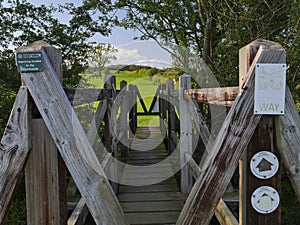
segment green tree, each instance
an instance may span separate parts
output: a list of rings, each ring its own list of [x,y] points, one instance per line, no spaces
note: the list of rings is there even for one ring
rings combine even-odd
[[[98,43],[96,46],[92,47],[92,49],[89,53],[88,51],[88,58],[90,66],[95,67],[96,67],[98,71],[97,71],[101,78],[101,76],[102,72],[107,64],[111,62],[111,60],[115,60],[116,58],[115,54],[117,51],[117,49],[111,44]]]
[[[236,85],[238,80],[238,50],[245,45],[258,38],[262,38],[272,40],[281,43],[287,50],[287,57],[289,66],[288,77],[288,83],[292,90],[295,98],[299,100],[299,95],[295,87],[299,82],[299,67],[298,63],[300,42],[299,35],[300,2],[297,0],[283,0],[279,1],[261,0],[256,1],[248,0],[227,0],[223,1],[211,0],[160,0],[156,1],[130,0],[116,0],[111,10],[121,10],[126,13],[113,23],[126,29],[130,28],[138,30],[141,32],[140,40],[154,39],[164,47],[161,43],[168,42],[187,49],[191,52],[201,57],[205,63],[209,66],[217,77],[221,85]],[[94,7],[97,7],[98,2],[89,0],[90,4],[94,3]]]

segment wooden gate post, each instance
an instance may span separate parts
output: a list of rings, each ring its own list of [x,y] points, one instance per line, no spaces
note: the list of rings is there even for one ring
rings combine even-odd
[[[112,125],[114,118],[112,118],[112,104],[113,104],[111,99],[110,98],[107,102],[107,110],[104,119],[105,124],[104,133],[104,145],[107,151],[114,154],[113,143],[113,132]],[[111,91],[112,93],[112,99],[114,99],[116,95],[116,77],[110,74],[106,74],[104,77],[104,88]]]
[[[110,180],[110,182],[112,187],[115,193],[117,193],[118,189],[118,184],[112,180],[116,180],[118,175],[117,166],[115,159],[117,155],[117,144],[116,135],[118,134],[114,134],[114,126],[116,126],[116,115],[113,115],[112,109],[113,101],[116,97],[116,78],[114,75],[110,74],[106,74],[104,78],[104,88],[110,90],[112,93],[112,98],[107,100],[107,109],[106,114],[104,119],[105,123],[104,138],[104,145],[107,151],[113,155],[109,170],[110,172],[109,176],[114,178]]]
[[[129,126],[130,128],[129,133],[131,138],[135,135],[137,126],[137,97],[135,89],[133,84],[129,84],[129,105],[131,108],[129,112]]]
[[[167,104],[164,93],[166,90],[166,84],[161,84],[161,87],[159,95],[159,103],[160,119],[159,124],[160,122],[160,130],[162,135],[165,135],[166,133],[166,126],[165,121],[167,117],[167,107],[166,102]]]
[[[261,225],[269,224],[276,225],[280,225],[281,215],[280,205],[276,208],[277,201],[278,201],[276,192],[280,195],[281,183],[280,160],[275,124],[276,116],[263,115],[247,148],[240,163],[240,225],[250,225],[254,224]],[[243,89],[243,85],[247,79],[249,69],[259,47],[263,43],[258,39],[240,50],[240,88]],[[276,174],[268,177],[263,174],[275,168],[276,166],[278,170]],[[279,61],[271,63],[285,63],[285,59],[280,59]],[[273,204],[275,209],[273,212],[269,212],[270,208]],[[277,166],[272,160],[276,161],[276,157],[278,161]],[[283,49],[279,44],[277,49]],[[263,63],[268,63],[267,61]]]
[[[168,153],[171,154],[174,150],[176,146],[174,145],[172,136],[175,135],[175,108],[173,104],[173,98],[171,94],[172,91],[174,91],[174,81],[172,80],[168,80],[168,100],[167,104],[168,120]]]
[[[123,132],[120,142],[121,149],[121,153],[122,157],[127,157],[128,155],[128,145],[129,147],[128,138],[128,104],[127,85],[127,81],[123,80],[122,80],[120,84],[120,86],[121,92],[120,92],[122,100],[121,104],[120,117],[120,125],[121,127],[120,132]]]
[[[66,185],[66,170],[65,165],[49,132],[43,120],[38,115],[31,115],[34,117],[38,117],[32,120],[32,150],[25,168],[26,193],[27,215],[27,223],[31,225],[62,225],[66,224],[67,218]],[[42,48],[44,49],[56,73],[57,77],[61,84],[63,80],[62,67],[62,57],[61,52],[43,41],[38,41],[29,46],[22,47],[17,50],[17,54],[23,54],[38,51]]]
[[[193,177],[191,172],[186,164],[185,157],[186,152],[192,155],[193,151],[192,146],[192,124],[191,117],[188,106],[189,108],[188,100],[185,95],[185,90],[190,89],[191,87],[191,76],[185,74],[179,77],[179,84],[180,88],[179,91],[180,113],[180,152],[181,174],[181,193],[190,193],[193,186]]]

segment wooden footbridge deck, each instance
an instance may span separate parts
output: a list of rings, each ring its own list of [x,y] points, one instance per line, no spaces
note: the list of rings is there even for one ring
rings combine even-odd
[[[127,164],[137,166],[137,168],[128,168],[125,166],[122,175],[121,183],[128,182],[134,183],[138,186],[126,185],[120,185],[117,196],[126,216],[131,224],[175,224],[181,211],[187,196],[181,193],[175,179],[171,163],[166,163],[163,165],[151,167],[151,166],[155,165],[168,157],[168,154],[164,145],[162,136],[159,127],[138,127],[136,131],[136,139],[131,143],[131,147],[129,151],[129,157],[121,159]],[[146,182],[153,184],[145,185],[141,185]],[[154,146],[153,150],[151,146]],[[166,177],[171,177],[167,179]]]
[[[148,110],[137,88],[131,84],[127,86],[126,81],[121,81],[120,90],[116,90],[115,77],[111,75],[106,77],[104,89],[62,88],[62,59],[60,51],[42,41],[18,49],[16,58],[21,73],[22,83],[13,108],[0,145],[0,225],[4,225],[16,189],[25,170],[27,214],[27,223],[31,225],[84,225],[89,214],[97,225],[162,224],[175,224],[180,225],[193,224],[208,225],[215,214],[221,225],[239,225],[238,221],[226,205],[224,194],[236,170],[240,168],[239,199],[239,224],[280,225],[280,204],[274,204],[266,186],[270,186],[280,194],[280,171],[268,179],[258,179],[249,170],[252,156],[258,153],[265,152],[281,157],[300,203],[300,148],[300,118],[289,90],[286,86],[284,116],[254,114],[255,69],[258,63],[285,65],[285,50],[276,43],[264,40],[257,40],[240,50],[240,86],[236,87],[191,89],[191,76],[185,74],[179,77],[179,89],[175,91],[173,81],[160,85]],[[78,105],[85,105],[95,102],[99,103],[86,133],[74,109]],[[66,191],[66,168],[75,185],[80,199],[71,210],[71,215],[68,219],[67,207],[69,200]],[[139,127],[137,118],[141,115],[159,116],[159,127]],[[250,205],[254,191],[263,187],[263,192],[257,202],[260,207],[268,207],[263,214]],[[203,156],[199,164],[193,157],[195,150]],[[143,112],[137,112],[137,103],[142,104]],[[223,105],[224,118],[220,119],[220,110]],[[206,68],[196,74],[202,76]],[[208,118],[207,123],[204,119],[203,111]],[[214,122],[220,126],[214,130]],[[39,66],[34,68],[36,61]]]

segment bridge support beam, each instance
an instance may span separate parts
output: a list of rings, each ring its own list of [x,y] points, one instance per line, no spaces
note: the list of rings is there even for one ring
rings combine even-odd
[[[185,97],[185,90],[190,89],[191,87],[191,76],[185,74],[181,76],[180,75],[179,84],[180,87],[179,92],[180,114],[180,152],[181,174],[181,193],[190,193],[193,186],[193,178],[192,174],[187,165],[185,158],[185,153],[193,154],[192,143],[192,125],[191,116],[189,110],[189,105],[188,101],[191,101]]]

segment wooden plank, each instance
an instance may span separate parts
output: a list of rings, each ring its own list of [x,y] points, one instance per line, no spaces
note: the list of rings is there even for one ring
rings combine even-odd
[[[127,160],[126,162],[127,164],[136,165],[144,165],[155,164],[160,162],[163,161],[163,157],[162,159],[148,159],[132,160]]]
[[[88,103],[99,101],[106,99],[112,98],[112,91],[108,89],[90,88],[66,88],[65,86],[64,90],[69,100],[73,106],[76,106]]]
[[[186,90],[191,88],[191,76],[185,74],[180,76],[179,80],[180,88],[179,92],[180,114],[180,148],[181,178],[180,176],[181,182],[181,193],[189,193],[193,186],[193,178],[191,173],[186,164],[185,157],[186,152],[192,154],[193,150],[192,143],[192,125],[191,116],[189,110],[189,103],[190,99],[185,99],[185,90]]]
[[[66,196],[66,184],[60,186],[60,182],[66,182],[66,170],[60,170],[60,160],[56,145],[52,139],[44,122],[42,119],[32,119],[32,140],[33,140],[31,153],[28,159],[25,170],[27,217],[27,224],[40,225],[46,224],[53,225],[65,224],[67,219],[66,217],[67,213]]]
[[[193,100],[194,99],[199,102],[206,102],[210,104],[222,105],[227,106],[231,106],[235,100],[235,99],[239,93],[239,87],[221,87],[217,88],[212,88],[194,89],[186,90],[186,94],[190,96]]]
[[[144,193],[149,192],[147,193],[154,192],[177,192],[179,191],[177,185],[171,184],[153,184],[155,185],[139,186],[133,186],[121,185],[119,188],[119,193]]]
[[[178,218],[179,212],[143,212],[141,213],[126,213],[126,217],[127,216],[129,220],[131,225],[137,224],[135,225],[152,224],[174,224],[176,221],[177,216]]]
[[[279,144],[279,148],[280,154],[287,172],[289,178],[291,182],[295,192],[297,196],[298,201],[300,204],[300,147],[299,149],[300,143],[300,118],[299,113],[297,110],[290,91],[288,87],[286,87],[285,115],[279,118],[280,122],[277,121],[277,132],[280,132],[277,137],[281,136],[281,143]]]
[[[0,219],[0,224],[5,224],[5,219],[9,210],[12,199],[18,183],[21,177],[22,171],[26,162],[26,160],[29,154],[30,146],[30,141],[31,141],[29,137],[30,133],[28,109],[28,95],[26,87],[21,87],[19,91],[17,96],[1,141],[0,150]]]
[[[216,213],[215,214],[220,224],[221,225],[239,225],[238,221],[237,220],[233,215],[230,210],[222,199],[221,199],[216,209]]]
[[[184,203],[183,201],[163,201],[155,202],[149,201],[151,202],[127,202],[121,203],[121,205],[125,213],[132,212],[158,212],[156,211],[162,212],[181,211],[182,207],[183,207]]]
[[[121,224],[119,223],[129,224],[116,198],[99,162],[77,117],[71,105],[68,100],[66,95],[56,76],[45,52],[41,49],[44,60],[44,71],[33,73],[21,73],[22,77],[28,88],[58,148],[77,186],[85,200],[97,224]]]
[[[67,225],[84,225],[87,218],[89,212],[87,207],[83,198],[81,198],[77,204],[75,208],[67,222]]]
[[[157,154],[145,153],[140,153],[142,154],[137,154],[124,158],[121,159],[126,160],[140,160],[157,159],[165,159],[167,155],[166,153]]]
[[[185,201],[186,199],[186,195],[179,192],[158,192],[156,193],[122,193],[118,194],[118,198],[120,202],[136,202],[155,201],[178,201],[180,200]]]
[[[177,222],[178,225],[194,223],[205,225],[209,224],[219,200],[225,191],[236,168],[243,152],[251,138],[257,125],[260,120],[261,116],[253,114],[254,77],[255,71],[254,65],[257,63],[272,62],[280,63],[285,61],[285,51],[272,43],[264,42],[265,46],[261,46],[253,63],[249,72],[250,76],[242,94],[238,96],[233,106],[230,110],[212,148],[211,160],[205,174],[202,175],[196,182],[190,194]],[[214,196],[211,195],[211,190],[214,190]]]
[[[159,173],[143,173],[145,174],[137,173],[128,173],[124,172],[122,178],[123,180],[132,179],[144,179],[146,175],[147,177],[147,179],[156,178],[166,178],[170,177],[175,173],[172,171],[167,171],[161,170],[161,172]]]
[[[125,183],[125,181],[127,185],[134,185],[139,184],[140,186],[152,184],[157,184],[159,180],[164,180],[158,183],[161,184],[173,184],[177,185],[176,181],[173,177],[172,179],[168,177],[163,177],[159,179],[157,178],[148,178],[146,177],[142,179],[127,179],[122,181],[122,183]]]

